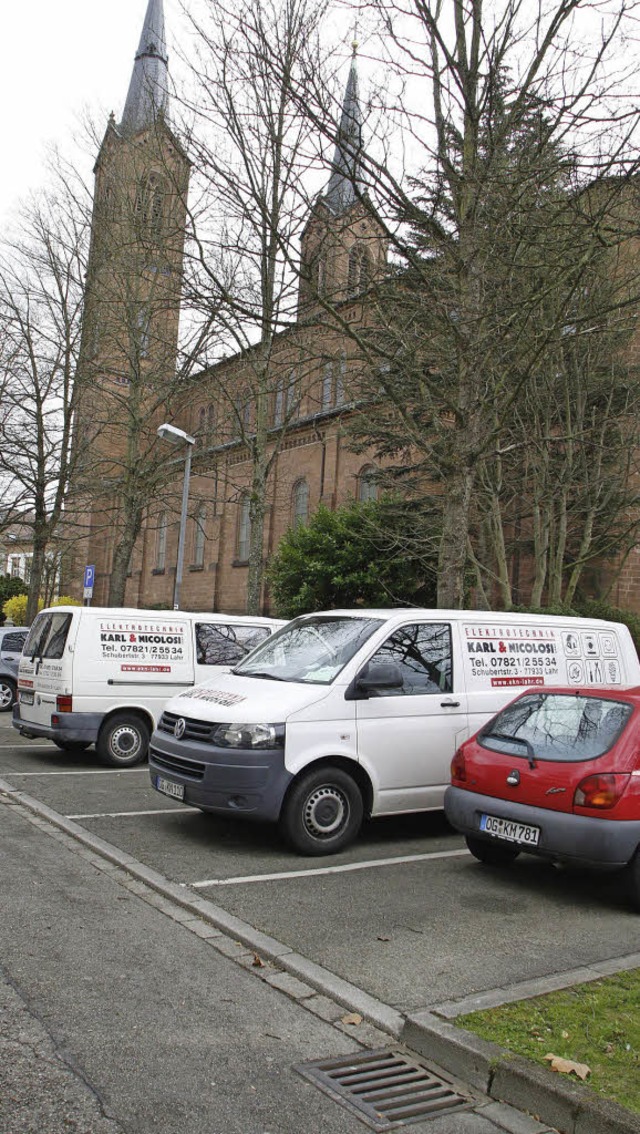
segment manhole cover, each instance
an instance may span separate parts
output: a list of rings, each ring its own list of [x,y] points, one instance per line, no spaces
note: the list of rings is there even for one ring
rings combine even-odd
[[[399,1049],[371,1051],[330,1060],[315,1061],[297,1066],[295,1070],[337,1101],[351,1109],[357,1116],[375,1130],[383,1131],[472,1106],[470,1100],[457,1092],[451,1083],[436,1075],[412,1056]]]

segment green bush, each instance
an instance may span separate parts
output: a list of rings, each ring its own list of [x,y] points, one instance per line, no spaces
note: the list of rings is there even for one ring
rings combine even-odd
[[[8,574],[0,575],[0,626],[4,623],[6,616],[4,610],[4,604],[11,598],[21,595],[26,594],[28,589],[24,581],[20,578]]]
[[[11,620],[17,626],[26,626],[26,613],[28,597],[27,593],[21,593],[7,600],[3,605],[2,609],[6,618]],[[39,611],[43,606],[43,601],[39,599]]]
[[[392,501],[345,505],[334,513],[322,505],[308,523],[289,530],[283,538],[269,566],[267,573],[277,615],[289,618],[316,610],[359,606],[384,608],[407,605],[432,606],[435,602],[436,589],[435,562],[412,548],[419,521],[415,510],[409,516],[403,506]]]

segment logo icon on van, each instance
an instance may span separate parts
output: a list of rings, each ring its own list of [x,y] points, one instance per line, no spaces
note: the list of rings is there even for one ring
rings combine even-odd
[[[176,722],[174,728],[174,735],[176,739],[181,739],[184,735],[186,728],[186,722],[184,718],[179,718]]]

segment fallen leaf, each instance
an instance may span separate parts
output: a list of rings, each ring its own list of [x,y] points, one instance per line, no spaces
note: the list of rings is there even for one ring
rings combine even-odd
[[[356,1013],[346,1013],[341,1019],[342,1023],[349,1025],[358,1025],[362,1022],[363,1018],[360,1014]]]
[[[581,1080],[585,1080],[591,1073],[591,1069],[588,1065],[576,1062],[549,1053],[543,1058],[549,1062],[551,1070],[557,1072],[566,1074],[575,1073]]]
[[[378,935],[377,940],[381,941],[386,942],[390,941],[390,937],[382,935]]]
[[[564,1029],[561,1033],[561,1037],[564,1039],[568,1039],[569,1037],[569,1032],[565,1030]]]
[[[265,963],[256,952],[253,955],[252,965],[255,967],[265,967]]]

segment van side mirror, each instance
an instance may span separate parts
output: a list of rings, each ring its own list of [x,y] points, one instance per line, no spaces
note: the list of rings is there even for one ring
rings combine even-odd
[[[399,667],[394,662],[373,662],[367,664],[363,669],[354,679],[345,693],[345,700],[367,699],[371,693],[381,690],[401,689],[403,685],[403,678]]]

